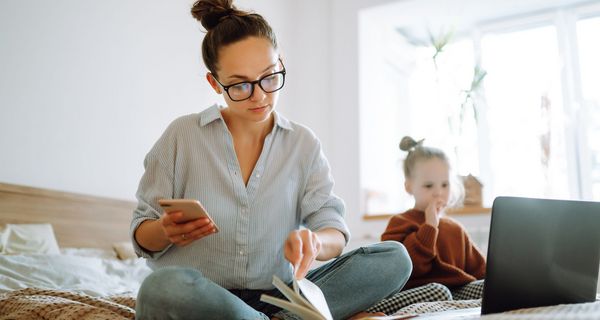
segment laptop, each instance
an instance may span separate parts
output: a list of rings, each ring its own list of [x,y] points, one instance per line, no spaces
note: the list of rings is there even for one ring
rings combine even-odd
[[[418,316],[419,319],[459,319],[476,318],[481,314],[497,313],[516,309],[574,303],[594,302],[596,297],[600,260],[600,202],[540,199],[516,197],[497,197],[493,203],[490,230],[485,281],[481,308],[474,308],[439,312]]]

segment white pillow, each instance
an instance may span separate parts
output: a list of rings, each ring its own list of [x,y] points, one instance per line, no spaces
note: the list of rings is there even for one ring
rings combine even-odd
[[[47,223],[45,224],[7,224],[2,234],[1,240],[2,246],[2,254],[38,253],[59,254],[60,252],[53,230],[52,225]]]
[[[139,258],[138,257],[134,250],[133,245],[130,241],[124,241],[126,242],[121,242],[113,243],[113,248],[117,254],[118,258],[122,260],[133,259]]]

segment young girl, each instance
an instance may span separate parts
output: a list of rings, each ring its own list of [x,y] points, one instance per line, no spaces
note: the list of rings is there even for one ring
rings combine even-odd
[[[334,180],[318,139],[310,129],[287,119],[275,110],[288,73],[280,56],[274,32],[262,15],[237,9],[230,0],[199,0],[192,6],[192,13],[207,31],[202,44],[202,56],[208,71],[206,79],[216,93],[223,96],[226,106],[212,106],[196,114],[183,116],[173,121],[145,158],[145,171],[137,191],[138,205],[131,222],[131,235],[137,254],[145,258],[155,271],[145,279],[139,291],[135,315],[139,319],[296,319],[294,315],[259,300],[262,294],[281,296],[272,284],[273,274],[289,284],[294,279],[307,278],[321,288],[335,320],[362,316],[362,311],[384,298],[399,291],[408,279],[411,270],[410,257],[399,242],[386,242],[357,249],[340,256],[350,236],[344,219],[345,209],[343,201],[333,193]],[[183,198],[200,200],[220,230],[205,217],[185,223],[180,212],[164,214],[158,204],[158,199]],[[314,260],[332,260],[319,268],[309,270]],[[393,269],[386,267],[391,263],[398,267]]]
[[[444,211],[448,204],[450,196],[450,187],[449,162],[442,150],[422,146],[423,140],[417,142],[410,137],[404,137],[400,144],[400,149],[409,152],[404,162],[405,190],[415,198],[414,208],[393,217],[381,237],[382,240],[393,240],[403,243],[408,251],[413,264],[413,271],[405,289],[420,287],[420,297],[429,296],[429,301],[440,299],[475,299],[481,297],[483,281],[479,281],[467,286],[476,280],[484,278],[486,265],[485,259],[471,241],[464,228],[454,220],[444,215]],[[400,300],[418,302],[413,300],[417,294],[401,294],[396,296],[396,308]],[[452,294],[435,293],[440,289]]]

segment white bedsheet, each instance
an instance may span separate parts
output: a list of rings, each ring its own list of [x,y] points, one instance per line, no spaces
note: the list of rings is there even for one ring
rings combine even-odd
[[[34,254],[12,255],[0,255],[0,292],[4,292],[31,287],[50,289],[67,290],[83,293],[94,296],[105,296],[117,294],[130,293],[136,294],[142,281],[151,272],[143,259],[120,260],[104,255],[99,255],[89,251],[63,251],[63,254]]]

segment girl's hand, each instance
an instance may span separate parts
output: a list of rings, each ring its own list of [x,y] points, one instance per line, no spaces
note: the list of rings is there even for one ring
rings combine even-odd
[[[291,232],[285,242],[284,249],[285,258],[294,266],[294,277],[297,279],[303,279],[308,272],[311,265],[316,259],[322,247],[322,243],[317,234],[307,229],[295,230]]]
[[[216,232],[216,230],[213,224],[209,219],[205,217],[183,223],[179,223],[183,217],[182,212],[178,211],[175,212],[165,213],[159,220],[163,232],[170,242],[178,246],[185,246],[194,241],[202,238]]]
[[[427,206],[427,207],[425,211],[425,223],[437,228],[439,224],[439,217],[446,205],[442,200],[437,199],[433,201]]]

